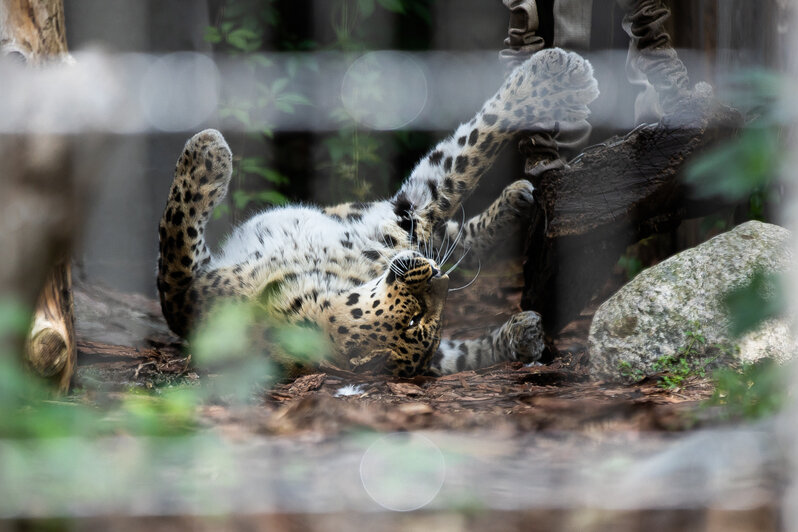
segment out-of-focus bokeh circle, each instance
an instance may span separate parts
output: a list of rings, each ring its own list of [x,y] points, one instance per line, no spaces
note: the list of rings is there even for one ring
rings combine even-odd
[[[341,89],[342,102],[349,114],[359,123],[370,128],[380,130],[389,130],[401,128],[413,121],[421,112],[426,105],[428,94],[427,78],[423,69],[413,57],[405,53],[393,51],[379,51],[368,53],[355,60],[345,73]]]
[[[384,508],[395,511],[412,511],[426,506],[437,496],[445,480],[445,462],[442,452],[434,443],[424,436],[414,433],[394,433],[382,437],[373,443],[368,449],[361,460],[360,469],[361,480],[366,491],[372,499]]]
[[[142,79],[140,94],[143,113],[154,128],[165,131],[188,131],[196,129],[216,111],[219,101],[219,72],[213,60],[202,54],[190,52],[180,52],[163,56],[151,64]]]

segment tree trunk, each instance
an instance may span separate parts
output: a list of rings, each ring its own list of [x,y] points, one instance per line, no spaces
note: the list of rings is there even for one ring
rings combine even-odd
[[[0,288],[3,294],[17,298],[30,308],[36,303],[32,327],[24,346],[25,364],[37,374],[51,381],[59,391],[67,391],[76,361],[76,350],[69,255],[75,222],[72,185],[65,139],[48,135],[28,135],[22,138],[5,138],[0,147],[7,172],[0,186],[0,194],[9,212],[12,204],[16,205],[16,217],[12,213],[0,222],[0,239],[7,263],[0,270]],[[0,0],[0,55],[20,55],[27,64],[38,66],[53,61],[68,59],[62,0]],[[12,342],[12,347],[22,352],[21,341]]]

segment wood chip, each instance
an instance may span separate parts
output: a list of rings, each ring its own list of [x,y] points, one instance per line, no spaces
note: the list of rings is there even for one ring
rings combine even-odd
[[[434,411],[430,405],[422,403],[406,403],[398,406],[397,410],[404,414],[409,415],[431,414]]]
[[[301,395],[313,390],[320,388],[324,382],[327,376],[325,373],[315,373],[317,374],[305,375],[295,380],[288,389],[288,393],[294,395]]]
[[[420,387],[416,385],[411,383],[401,382],[387,382],[388,387],[392,393],[398,396],[416,396],[423,395],[424,391]]]

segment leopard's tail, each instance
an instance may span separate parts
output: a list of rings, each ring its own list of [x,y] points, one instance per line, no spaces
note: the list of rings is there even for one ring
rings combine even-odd
[[[412,211],[431,228],[452,217],[460,208],[461,203],[476,187],[480,178],[494,161],[499,150],[517,132],[523,130],[550,130],[582,127],[589,114],[588,104],[598,96],[597,84],[590,63],[577,54],[559,49],[548,49],[539,52],[516,68],[496,93],[468,123],[460,125],[454,135],[442,141],[418,164],[393,200],[398,217],[406,211]]]
[[[208,290],[207,286],[200,287],[196,281],[204,272],[211,260],[211,254],[205,242],[205,229],[213,209],[225,196],[232,172],[232,153],[220,132],[208,129],[199,133],[188,140],[177,163],[168,201],[159,225],[160,246],[159,251],[157,284],[163,313],[171,329],[182,337],[187,335],[199,301],[208,297],[208,293],[200,293],[200,289]]]

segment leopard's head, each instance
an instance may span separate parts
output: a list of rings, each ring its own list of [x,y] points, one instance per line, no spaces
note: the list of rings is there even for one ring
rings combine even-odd
[[[422,373],[428,369],[432,357],[439,345],[442,325],[442,313],[448,289],[448,278],[434,261],[414,252],[402,252],[391,261],[386,272],[376,279],[340,296],[332,307],[327,326],[334,343],[338,360],[345,361],[355,369],[372,369],[406,377]]]

